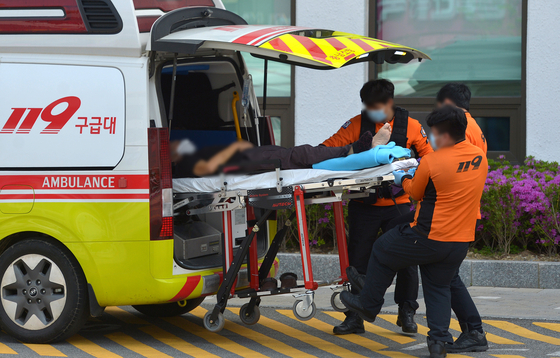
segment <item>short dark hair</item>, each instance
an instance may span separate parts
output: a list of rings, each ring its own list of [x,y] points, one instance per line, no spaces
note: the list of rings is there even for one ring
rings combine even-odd
[[[366,105],[373,105],[379,103],[386,103],[394,97],[394,87],[393,83],[385,79],[379,79],[366,82],[360,91],[360,95],[362,103]]]
[[[453,83],[449,83],[443,86],[438,92],[436,98],[438,103],[443,103],[447,99],[454,103],[458,107],[462,108],[468,111],[470,108],[471,90],[464,84],[455,82]]]
[[[464,111],[454,106],[446,105],[435,110],[428,115],[427,119],[427,123],[430,128],[435,127],[440,133],[448,133],[454,140],[459,141],[464,139],[467,125],[467,120]]]

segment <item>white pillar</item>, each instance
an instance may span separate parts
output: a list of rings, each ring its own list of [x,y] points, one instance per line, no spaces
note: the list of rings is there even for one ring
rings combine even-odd
[[[560,14],[560,0],[528,0],[527,48],[526,89],[527,92],[526,103],[527,110],[526,115],[527,155],[531,155],[541,160],[552,161],[560,161],[560,57],[559,53],[560,43],[560,22],[558,22],[558,14]]]
[[[359,96],[359,90],[367,79],[367,64],[356,64],[344,68],[332,70],[318,70],[296,67],[295,74],[295,145],[308,144],[316,145],[322,142],[338,130],[342,124],[352,117],[360,113],[361,109],[361,102]],[[296,0],[296,25],[333,30],[364,35],[368,36],[368,2],[364,0]]]

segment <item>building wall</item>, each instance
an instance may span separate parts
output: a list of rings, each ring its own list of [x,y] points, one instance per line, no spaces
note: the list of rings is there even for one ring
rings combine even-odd
[[[560,24],[557,19],[560,12],[560,0],[528,0],[527,48],[527,68],[526,77],[527,89],[526,112],[527,155],[532,155],[538,159],[550,161],[560,161],[560,116],[559,112],[560,92],[560,57],[557,50],[560,46]]]
[[[360,113],[361,109],[361,102],[359,96],[359,90],[367,78],[367,64],[357,64],[343,68],[334,70],[318,70],[296,67],[295,74],[295,145],[308,144],[317,145],[326,139],[340,128],[342,124],[352,117]],[[368,34],[367,9],[367,0],[296,0],[296,25],[336,30],[364,35]]]

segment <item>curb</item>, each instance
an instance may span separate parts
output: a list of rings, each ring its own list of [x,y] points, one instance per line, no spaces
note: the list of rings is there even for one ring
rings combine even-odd
[[[464,260],[460,269],[460,276],[466,286],[476,286],[522,288],[560,289],[560,262],[511,261],[487,260]],[[311,259],[313,267],[314,281],[328,281],[340,276],[340,269],[338,255],[318,254],[312,254]],[[284,272],[295,272],[301,280],[303,276],[302,271],[301,255],[297,253],[293,254],[279,253],[278,258],[280,262],[277,278]]]

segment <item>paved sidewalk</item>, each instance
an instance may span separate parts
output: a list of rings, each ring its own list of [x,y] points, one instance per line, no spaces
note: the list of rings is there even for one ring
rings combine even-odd
[[[560,289],[543,289],[509,288],[477,287],[473,286],[468,289],[483,317],[510,318],[523,318],[545,320],[560,320]],[[282,295],[262,298],[261,307],[286,308],[292,308],[294,299],[291,295]],[[316,291],[315,302],[319,310],[331,310],[330,298],[333,291],[328,287],[321,287]],[[385,304],[382,312],[396,313],[398,307],[394,303],[393,299],[394,285],[389,288],[385,298]],[[229,306],[239,306],[248,301],[245,299],[230,299]],[[421,290],[419,300],[420,307],[417,314],[425,314],[425,307]],[[206,299],[205,303],[215,303],[215,296]]]

